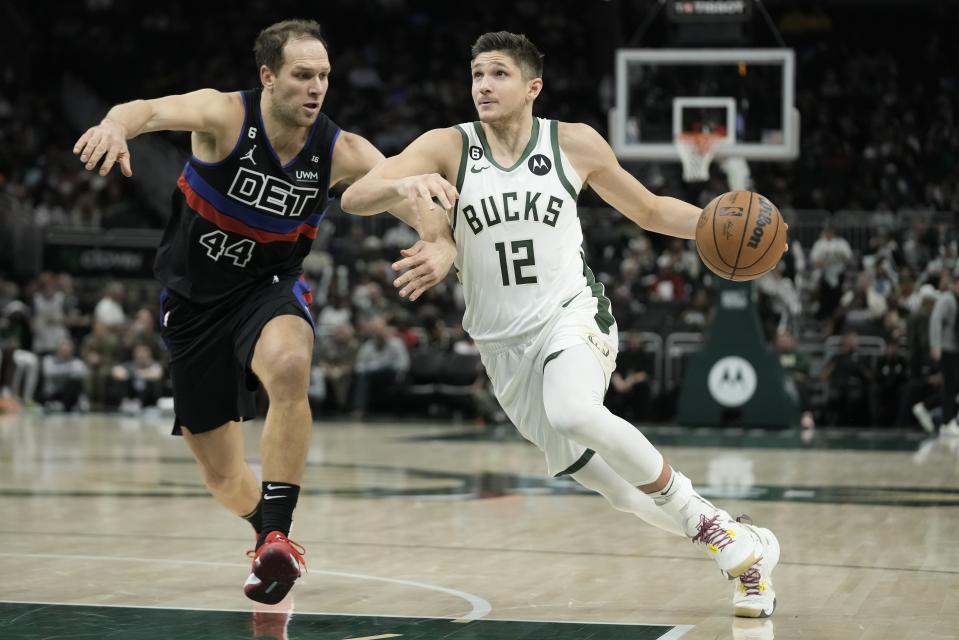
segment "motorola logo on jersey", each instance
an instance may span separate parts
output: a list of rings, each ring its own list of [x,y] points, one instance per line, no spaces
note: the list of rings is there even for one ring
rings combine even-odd
[[[544,155],[540,154],[531,156],[528,162],[528,167],[530,171],[536,175],[541,176],[548,174],[552,167],[550,159]]]
[[[483,150],[479,147],[474,145],[469,147],[469,157],[473,160],[480,160],[483,156]]]
[[[307,209],[307,205],[318,195],[319,190],[314,188],[298,187],[273,176],[269,176],[242,166],[237,172],[227,194],[240,202],[266,212],[288,217],[301,216]]]

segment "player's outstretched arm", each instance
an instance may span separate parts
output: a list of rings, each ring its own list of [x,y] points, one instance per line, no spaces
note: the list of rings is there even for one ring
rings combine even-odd
[[[590,126],[578,123],[559,123],[560,144],[575,168],[586,175],[585,182],[606,202],[645,229],[667,235],[689,239],[695,238],[695,228],[702,209],[675,198],[655,195],[622,167],[609,144]]]
[[[443,175],[453,175],[451,167],[458,161],[462,143],[460,134],[454,128],[430,130],[412,142],[403,152],[380,163],[367,175],[347,189],[342,198],[341,205],[345,211],[360,215],[369,215],[392,209],[404,202],[417,211],[435,211],[434,198],[448,212],[458,196],[456,189]]]
[[[352,192],[353,186],[362,181],[377,167],[387,162],[382,153],[367,140],[361,136],[343,131],[338,138],[334,147],[331,186],[343,182],[351,185],[341,199],[341,207],[349,213],[358,213],[347,208],[348,194]],[[359,215],[366,215],[388,211],[416,230],[424,240],[433,241],[444,238],[452,241],[448,224],[439,216],[421,216],[412,204],[403,199],[399,199],[388,207]]]
[[[130,177],[133,173],[126,141],[144,133],[165,130],[198,132],[218,137],[224,133],[237,109],[242,113],[242,99],[238,93],[224,93],[211,89],[203,89],[186,94],[169,96],[148,100],[138,100],[114,106],[99,124],[87,130],[74,145],[73,154],[79,155],[87,170],[93,170],[100,164],[99,175],[106,175],[117,161],[124,176]]]
[[[450,269],[456,254],[456,248],[446,216],[424,214],[419,210],[420,202],[411,203],[404,197],[384,208],[368,213],[378,213],[386,209],[392,214],[416,230],[421,238],[413,247],[402,251],[403,259],[393,265],[395,269],[405,271],[394,283],[402,297],[408,296],[414,301],[427,290],[442,281]],[[347,189],[347,194],[358,184],[364,181],[370,173],[387,161],[379,151],[363,137],[343,131],[337,140],[333,155],[333,185],[341,181],[354,184]],[[341,207],[349,212],[346,192],[341,201]]]

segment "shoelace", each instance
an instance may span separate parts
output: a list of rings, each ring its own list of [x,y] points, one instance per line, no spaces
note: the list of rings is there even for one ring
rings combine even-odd
[[[273,540],[276,541],[282,540],[288,543],[292,549],[294,555],[300,563],[305,567],[305,562],[303,558],[306,553],[305,548],[298,543],[284,536],[279,536]]]
[[[293,555],[302,566],[306,569],[306,564],[303,557],[306,553],[305,548],[298,543],[286,537],[281,534],[281,535],[275,537],[271,542],[286,542],[291,548]],[[257,549],[250,549],[246,551],[246,556],[249,558],[255,558]]]
[[[693,542],[702,542],[708,545],[714,545],[719,550],[721,550],[733,542],[724,528],[717,522],[719,514],[707,519],[705,515],[700,515],[700,519],[697,536],[693,537]]]
[[[759,570],[755,567],[753,567],[741,574],[739,578],[747,595],[758,596],[760,595],[760,589],[761,575]]]

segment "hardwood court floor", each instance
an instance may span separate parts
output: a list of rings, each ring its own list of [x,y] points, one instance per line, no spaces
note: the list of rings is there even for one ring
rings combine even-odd
[[[24,416],[0,419],[0,638],[255,638],[535,639],[774,638],[890,640],[959,638],[959,441],[920,438],[918,434],[817,433],[814,442],[803,444],[795,433],[738,433],[660,428],[646,431],[672,461],[720,505],[775,530],[782,544],[782,561],[774,575],[780,605],[771,621],[738,621],[731,616],[731,587],[693,546],[610,508],[602,498],[582,493],[573,482],[544,478],[541,454],[523,441],[487,438],[465,425],[317,423],[292,537],[306,546],[309,572],[278,612],[258,612],[240,591],[247,572],[251,529],[209,499],[185,444],[167,435],[170,420],[105,416]],[[248,429],[250,459],[255,460],[258,423]]]

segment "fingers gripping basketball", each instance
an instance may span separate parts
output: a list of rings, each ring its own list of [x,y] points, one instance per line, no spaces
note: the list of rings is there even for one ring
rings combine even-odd
[[[778,209],[765,196],[749,191],[733,191],[718,196],[704,208],[697,225],[696,234],[696,244],[699,255],[708,268],[718,276],[735,281],[747,281],[760,277],[775,268],[786,249],[787,236],[785,223]]]

